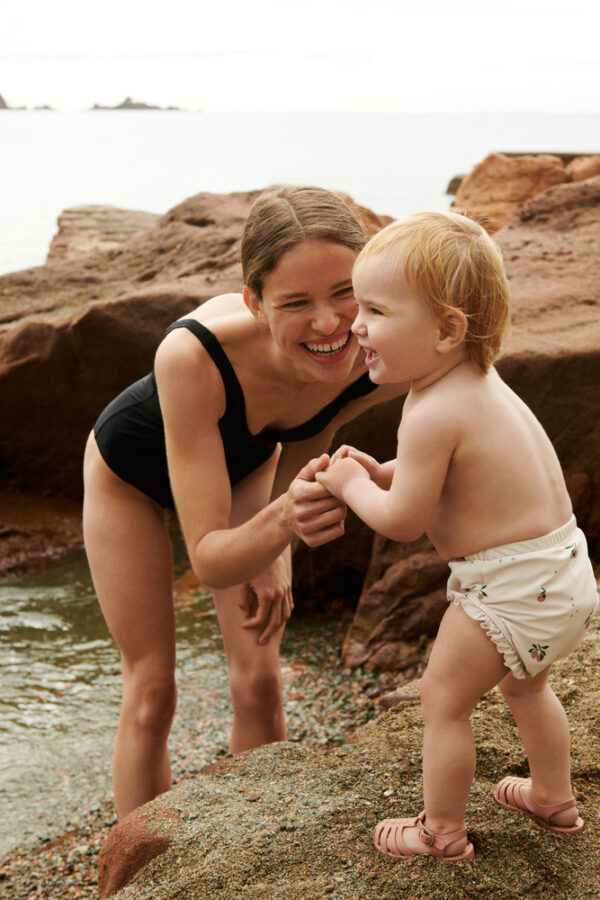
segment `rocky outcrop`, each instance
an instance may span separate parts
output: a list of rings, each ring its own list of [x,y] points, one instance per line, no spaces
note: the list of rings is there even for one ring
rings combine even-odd
[[[0,110],[3,109],[7,109],[9,108],[4,99],[1,94],[0,96]]]
[[[113,106],[106,106],[98,104],[94,104],[92,108],[93,111],[102,110],[141,110],[154,111],[165,110],[169,111],[178,110],[181,108],[174,106],[162,107],[145,103],[141,101],[135,101],[130,97],[126,97],[120,104]]]
[[[156,214],[142,211],[123,210],[112,206],[88,205],[66,209],[58,216],[58,231],[51,242],[46,262],[50,263],[61,260],[70,260],[97,251],[103,251],[115,249],[135,235],[152,227],[160,217]]]
[[[58,498],[48,498],[20,493],[0,493],[0,576],[35,568],[44,568],[51,560],[68,555],[81,549],[83,545],[81,507],[79,503]]]
[[[573,732],[573,779],[575,795],[588,828],[576,839],[551,835],[524,817],[501,809],[492,798],[494,784],[506,774],[527,775],[527,764],[513,720],[498,690],[491,691],[476,707],[472,720],[479,761],[467,808],[468,833],[475,846],[475,863],[449,867],[426,859],[399,864],[376,852],[371,837],[374,825],[384,816],[415,815],[421,810],[421,748],[423,723],[416,690],[407,684],[402,691],[381,699],[381,707],[393,707],[356,732],[353,742],[327,752],[289,743],[270,745],[221,762],[209,773],[185,780],[114,827],[101,852],[99,862],[99,896],[130,900],[151,897],[155,900],[229,900],[238,897],[302,900],[328,897],[381,900],[484,897],[488,900],[513,900],[550,890],[556,900],[584,900],[600,893],[600,846],[593,826],[600,795],[597,744],[597,708],[600,695],[600,635],[597,623],[577,651],[553,669],[553,687],[565,706]]]
[[[521,203],[557,184],[567,181],[567,175],[564,164],[559,157],[551,155],[534,155],[512,156],[496,153],[489,155],[464,178],[457,190],[454,205],[457,210],[464,211],[472,217],[481,220],[489,232],[495,232],[508,221],[514,209]]]
[[[567,164],[566,169],[567,176],[569,181],[579,181],[594,177],[600,176],[600,154],[577,157]]]

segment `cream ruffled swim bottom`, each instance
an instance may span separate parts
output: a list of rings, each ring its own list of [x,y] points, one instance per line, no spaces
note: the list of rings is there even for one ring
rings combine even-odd
[[[567,655],[576,647],[599,604],[596,582],[588,555],[585,537],[573,517],[566,525],[542,537],[486,550],[466,557],[449,561],[451,573],[448,583],[448,601],[461,605],[468,615],[479,622],[504,658],[504,662],[517,678],[535,676],[554,661]]]

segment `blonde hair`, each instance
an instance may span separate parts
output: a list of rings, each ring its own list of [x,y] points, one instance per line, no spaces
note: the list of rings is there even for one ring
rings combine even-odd
[[[509,286],[499,248],[481,225],[464,215],[448,212],[422,212],[391,224],[376,234],[361,251],[355,265],[366,259],[382,253],[392,254],[400,266],[413,293],[428,305],[436,316],[453,309],[461,310],[467,319],[466,348],[471,360],[486,373],[499,354],[503,335],[509,321]]]
[[[265,278],[275,267],[284,253],[302,242],[312,239],[320,239],[339,243],[360,252],[365,243],[366,237],[359,219],[340,196],[326,189],[310,186],[276,186],[263,191],[252,205],[244,229],[241,245],[241,255],[244,283],[260,300]]]

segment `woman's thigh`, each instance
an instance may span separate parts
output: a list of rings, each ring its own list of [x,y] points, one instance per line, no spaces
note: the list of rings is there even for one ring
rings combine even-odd
[[[154,670],[159,676],[174,669],[175,656],[172,587],[172,552],[164,512],[154,501],[120,479],[107,467],[92,436],[87,446],[85,461],[84,540],[95,589],[107,624],[121,651],[125,675],[137,666]]]

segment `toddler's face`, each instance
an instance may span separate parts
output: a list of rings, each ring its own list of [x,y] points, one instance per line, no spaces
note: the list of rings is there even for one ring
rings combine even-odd
[[[354,294],[360,308],[352,328],[366,354],[365,362],[368,367],[371,380],[378,384],[411,382],[424,377],[434,370],[439,361],[435,349],[440,337],[440,321],[423,301],[414,295],[401,269],[389,254],[383,253],[363,260],[355,268],[353,274]]]

